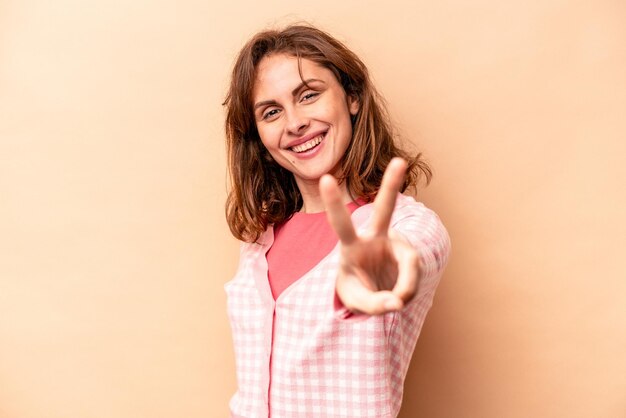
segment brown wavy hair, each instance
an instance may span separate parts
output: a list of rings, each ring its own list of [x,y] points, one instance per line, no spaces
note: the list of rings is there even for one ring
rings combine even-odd
[[[230,86],[224,104],[227,110],[225,125],[230,188],[226,204],[226,216],[232,234],[238,239],[248,242],[256,242],[269,225],[285,221],[302,207],[302,198],[293,175],[274,161],[262,143],[257,130],[253,111],[252,94],[258,64],[267,55],[280,53],[310,60],[332,71],[336,76],[347,95],[358,99],[359,111],[352,119],[353,135],[341,165],[341,174],[338,180],[345,181],[352,198],[360,198],[368,202],[373,200],[380,186],[383,174],[390,160],[396,156],[404,158],[409,164],[402,191],[415,186],[422,176],[428,184],[432,176],[431,168],[421,159],[421,154],[411,155],[396,144],[389,116],[383,100],[371,82],[366,66],[356,55],[340,42],[327,33],[309,25],[298,24],[289,26],[282,30],[268,30],[258,33],[249,40],[240,52],[233,68]]]

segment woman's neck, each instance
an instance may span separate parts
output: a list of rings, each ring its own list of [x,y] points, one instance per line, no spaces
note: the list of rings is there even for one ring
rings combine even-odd
[[[319,180],[313,181],[299,180],[297,184],[303,200],[303,205],[299,212],[306,213],[313,213],[324,212],[325,208],[319,190]],[[342,182],[339,186],[342,192],[343,200],[344,203],[349,203],[353,200],[348,191],[346,182]]]

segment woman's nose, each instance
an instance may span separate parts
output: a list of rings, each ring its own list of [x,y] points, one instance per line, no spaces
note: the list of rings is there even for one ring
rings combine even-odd
[[[289,133],[297,135],[303,133],[309,125],[309,119],[304,115],[300,112],[296,110],[292,110],[292,111],[288,113],[287,124],[287,129]]]

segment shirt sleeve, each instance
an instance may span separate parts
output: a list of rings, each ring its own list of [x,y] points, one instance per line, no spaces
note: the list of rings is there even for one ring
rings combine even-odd
[[[433,303],[434,295],[448,260],[450,249],[450,238],[440,219],[435,213],[420,203],[414,202],[409,205],[408,210],[403,210],[405,216],[400,216],[396,222],[392,222],[392,228],[404,237],[416,250],[420,256],[420,279],[417,292],[413,299],[399,312],[393,312],[393,322],[389,330],[387,347],[391,354],[389,367],[392,371],[390,383],[397,393],[402,393],[402,389],[411,358],[427,314]],[[399,410],[401,403],[401,396],[394,398],[394,410]]]
[[[416,202],[403,210],[399,219],[392,223],[392,228],[406,239],[418,252],[420,259],[420,280],[417,294],[414,299],[419,299],[428,294],[433,294],[441,278],[444,269],[447,264],[451,247],[450,238],[446,229],[436,213],[422,204]]]

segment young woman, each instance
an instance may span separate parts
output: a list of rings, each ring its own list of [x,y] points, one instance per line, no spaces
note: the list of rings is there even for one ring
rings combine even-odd
[[[419,156],[411,156],[395,144],[388,116],[361,60],[341,43],[323,31],[310,26],[294,25],[279,31],[261,31],[244,46],[236,60],[226,101],[226,132],[231,186],[226,207],[227,220],[234,236],[242,241],[238,272],[225,287],[235,348],[238,388],[230,403],[232,417],[396,417],[400,408],[404,381],[412,352],[447,259],[450,246],[448,235],[437,215],[412,198],[399,193],[415,185],[422,176],[428,182],[432,173]]]

